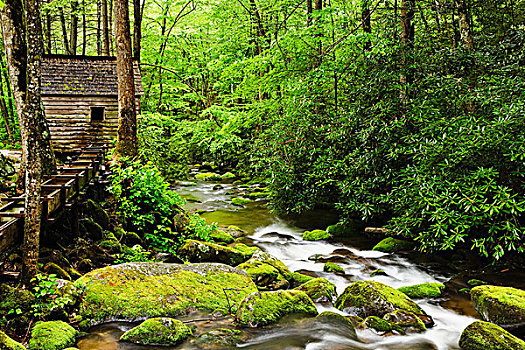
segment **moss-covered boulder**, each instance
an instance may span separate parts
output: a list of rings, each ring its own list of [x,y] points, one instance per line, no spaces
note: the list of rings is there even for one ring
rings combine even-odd
[[[511,334],[502,328],[494,324],[480,321],[476,321],[468,326],[462,333],[459,342],[460,348],[464,350],[525,350],[525,342]]]
[[[244,198],[238,197],[236,197],[232,199],[232,204],[238,206],[242,206],[248,203],[250,203],[254,201],[251,199]]]
[[[503,326],[508,326],[521,325],[525,324],[525,291],[520,289],[488,285],[484,285],[476,287],[471,290],[471,299],[475,308],[485,321],[491,322]]]
[[[199,349],[210,350],[215,350],[232,349],[236,348],[236,345],[242,341],[242,335],[240,330],[221,328],[210,330],[200,335],[195,341]]]
[[[299,313],[312,316],[317,316],[317,310],[313,302],[304,292],[295,290],[281,290],[270,292],[258,292],[250,294],[243,300],[238,309],[236,317],[236,321],[239,325],[249,327],[257,327],[275,323],[281,319],[284,315]]]
[[[218,229],[212,231],[209,235],[209,236],[213,241],[223,243],[229,244],[233,242],[234,242],[234,237],[230,234],[222,230]]]
[[[119,320],[136,321],[159,316],[174,317],[185,313],[192,309],[221,312],[225,314],[236,311],[238,305],[247,294],[257,291],[257,288],[245,272],[226,265],[209,263],[197,264],[175,264],[140,262],[135,262],[105,267],[92,271],[76,281],[77,286],[83,291],[82,301],[79,312],[84,318],[92,320],[93,324],[111,320]],[[224,288],[230,288],[225,294]]]
[[[401,251],[405,251],[414,249],[415,245],[414,243],[409,241],[397,239],[392,237],[387,237],[374,246],[371,250],[379,251],[387,253],[393,253]]]
[[[24,346],[21,344],[15,341],[9,337],[4,333],[0,330],[0,350],[26,350]]]
[[[362,234],[363,230],[363,226],[364,225],[356,223],[350,224],[336,223],[338,224],[332,225],[327,227],[326,231],[333,237],[351,237],[360,234]]]
[[[214,262],[223,263],[232,266],[238,265],[247,260],[247,257],[241,252],[235,249],[212,243],[193,240],[186,240],[184,244],[179,248],[178,253],[179,257],[190,262]]]
[[[331,272],[340,274],[344,274],[345,273],[344,268],[334,263],[330,262],[326,262],[323,267],[323,271],[327,272]]]
[[[427,329],[424,323],[416,314],[403,310],[397,310],[393,312],[385,315],[383,319],[391,325],[393,330],[399,330],[403,333],[410,332],[422,332],[427,330]]]
[[[86,215],[91,218],[105,230],[109,229],[110,219],[108,213],[97,203],[89,198],[86,207]]]
[[[372,277],[379,276],[388,276],[388,275],[384,270],[378,269],[379,270],[375,270],[370,273],[371,278]]]
[[[98,246],[106,251],[111,254],[117,254],[122,253],[122,246],[119,241],[115,238],[109,238],[111,239],[106,239],[99,242]]]
[[[325,278],[316,278],[305,283],[294,289],[299,290],[305,292],[314,302],[325,303],[333,303],[337,297],[336,288],[334,284],[330,282]]]
[[[227,172],[221,175],[221,177],[222,180],[228,180],[235,179],[236,177],[236,175],[231,172]]]
[[[2,329],[21,330],[26,330],[31,322],[31,317],[30,312],[35,301],[35,296],[29,291],[19,288],[14,288],[6,284],[0,284],[0,326]]]
[[[445,285],[441,283],[428,283],[407,286],[398,288],[398,290],[405,294],[410,298],[414,299],[435,298],[442,296],[445,289]]]
[[[163,317],[152,318],[145,321],[139,325],[126,332],[121,336],[120,341],[129,342],[142,345],[153,345],[174,346],[180,344],[187,338],[192,335],[191,329],[182,322],[175,319]]]
[[[210,181],[217,181],[221,179],[221,176],[218,174],[210,172],[206,172],[204,173],[199,173],[195,175],[195,178],[199,180]]]
[[[72,279],[69,273],[59,266],[57,264],[50,262],[45,265],[43,269],[47,274],[52,274],[56,276],[58,278],[66,280],[71,281]]]
[[[65,348],[75,345],[76,336],[79,334],[73,327],[62,321],[51,321],[47,322],[37,322],[32,329],[31,334],[31,338],[29,342],[29,350],[62,350]]]
[[[467,284],[472,287],[475,287],[483,285],[487,285],[490,283],[477,279],[471,279],[467,281]]]
[[[392,331],[392,325],[388,322],[379,317],[375,316],[368,316],[362,323],[360,327],[360,328],[367,329],[371,329],[377,332],[385,333],[388,332]]]
[[[104,229],[96,222],[91,218],[85,218],[81,220],[80,219],[80,223],[81,233],[94,240],[99,240],[103,238],[104,236]]]
[[[258,191],[254,192],[245,194],[246,197],[252,199],[258,199],[265,198],[269,196],[270,196],[270,192],[267,192]]]
[[[241,269],[247,272],[250,277],[256,284],[259,288],[270,290],[283,289],[288,288],[293,277],[289,269],[278,259],[268,253],[259,250],[255,251],[250,259],[244,263],[237,266],[237,268]]]
[[[256,251],[260,251],[260,248],[259,248],[255,246],[247,246],[246,244],[242,243],[235,243],[229,246],[241,252],[246,256],[251,258]]]
[[[314,230],[310,231],[305,231],[302,236],[303,240],[311,241],[326,240],[331,238],[330,234],[326,231],[322,230]]]
[[[347,286],[345,290],[337,299],[335,305],[338,309],[361,317],[372,316],[382,317],[397,310],[404,310],[413,313],[423,320],[425,325],[429,326],[433,325],[433,319],[413,301],[401,292],[391,287],[379,282],[371,281],[358,281]]]
[[[303,284],[307,282],[315,279],[316,278],[299,272],[293,272],[292,277],[295,285],[298,286]]]

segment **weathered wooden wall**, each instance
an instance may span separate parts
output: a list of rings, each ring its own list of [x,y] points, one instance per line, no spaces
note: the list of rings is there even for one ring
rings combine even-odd
[[[52,140],[55,151],[66,152],[79,149],[94,144],[110,143],[116,139],[118,123],[118,106],[117,97],[105,96],[65,96],[42,96],[46,117],[48,121]],[[91,107],[105,107],[105,113],[104,120],[100,122],[91,122]],[[137,113],[140,113],[140,98],[137,96]]]

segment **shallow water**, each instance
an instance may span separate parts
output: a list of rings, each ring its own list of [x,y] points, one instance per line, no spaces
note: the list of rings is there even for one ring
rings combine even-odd
[[[327,211],[317,211],[301,217],[281,218],[271,213],[262,200],[250,203],[244,208],[231,205],[231,199],[243,191],[232,185],[222,183],[220,188],[211,183],[199,182],[197,186],[186,186],[175,189],[182,195],[192,199],[187,206],[191,209],[208,211],[201,215],[209,221],[224,225],[237,225],[248,232],[247,242],[257,246],[280,259],[293,271],[301,270],[317,276],[326,278],[335,284],[340,294],[350,282],[361,280],[372,280],[382,282],[395,288],[426,282],[446,282],[451,276],[446,273],[411,262],[406,256],[372,251],[373,242],[364,236],[354,241],[329,242],[325,241],[318,242],[302,241],[302,233],[307,229],[324,228],[337,220],[335,213]],[[472,307],[468,296],[453,294],[440,299],[417,302],[434,320],[436,325],[424,333],[404,336],[381,337],[369,331],[358,331],[358,340],[353,339],[333,328],[319,322],[290,320],[273,327],[250,331],[245,342],[237,347],[243,349],[293,350],[297,349],[316,350],[386,349],[395,350],[459,349],[457,343],[462,330],[478,317]],[[169,349],[165,347],[148,347],[119,343],[118,339],[122,333],[134,325],[123,323],[111,323],[92,328],[90,336],[78,343],[80,350],[104,350]],[[345,269],[345,276],[322,272],[325,260],[334,261]],[[225,326],[215,322],[201,322],[197,324],[197,335],[205,330]],[[175,349],[200,349],[195,343],[188,341]],[[318,312],[328,310],[341,313],[334,308],[318,304]],[[388,276],[370,276],[371,271],[382,269]]]

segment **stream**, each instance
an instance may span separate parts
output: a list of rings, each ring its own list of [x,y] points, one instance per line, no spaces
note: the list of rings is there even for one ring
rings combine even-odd
[[[447,282],[452,276],[452,272],[444,266],[419,259],[417,263],[411,257],[400,254],[388,254],[370,250],[377,241],[364,235],[351,240],[329,241],[303,241],[302,234],[305,230],[323,229],[337,221],[336,213],[326,210],[317,211],[295,218],[280,218],[268,209],[264,200],[258,200],[247,204],[242,208],[231,204],[231,199],[241,193],[243,189],[234,185],[199,181],[196,185],[184,184],[174,189],[188,200],[188,209],[207,211],[201,214],[208,222],[216,222],[221,225],[235,225],[248,232],[245,243],[257,246],[284,262],[292,272],[299,271],[326,278],[336,285],[338,294],[342,293],[347,285],[356,280],[372,280],[382,282],[394,288],[428,282]],[[359,341],[352,340],[336,329],[310,321],[286,320],[273,327],[251,330],[245,342],[237,346],[241,349],[295,350],[382,349],[396,350],[459,349],[457,344],[462,330],[479,317],[472,307],[468,294],[448,293],[444,298],[416,301],[435,320],[435,326],[420,334],[382,337],[368,330],[357,330]],[[89,336],[77,343],[80,350],[136,350],[171,349],[166,347],[140,346],[118,342],[120,335],[135,325],[115,322],[93,327]],[[345,276],[323,272],[324,261],[333,261],[344,268]],[[212,322],[198,322],[199,333],[208,329],[223,327],[231,320],[226,319]],[[187,341],[175,349],[201,349],[193,342]],[[318,312],[327,310],[341,313],[338,309],[317,303]],[[388,275],[371,277],[370,272],[381,269]],[[189,315],[186,319],[197,319],[199,315]]]

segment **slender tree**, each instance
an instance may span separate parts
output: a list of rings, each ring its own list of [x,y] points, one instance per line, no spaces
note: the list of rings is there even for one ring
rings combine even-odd
[[[77,51],[78,28],[78,2],[79,1],[75,0],[71,2],[71,10],[70,43],[70,51],[72,55],[76,55]]]
[[[133,0],[134,10],[134,29],[133,50],[133,54],[135,59],[140,62],[141,54],[142,24],[143,13],[145,1],[142,2],[142,6],[140,0]]]
[[[135,100],[134,77],[129,16],[128,0],[115,0],[114,4],[115,38],[117,61],[118,89],[118,100],[119,122],[117,136],[117,142],[115,152],[116,156],[133,156],[137,154],[137,134],[136,115]]]
[[[110,38],[109,34],[108,15],[108,7],[107,0],[102,0],[101,5],[101,9],[102,31],[103,40],[102,47],[102,55],[107,56],[109,56],[110,49],[109,48],[109,42]]]
[[[370,35],[372,31],[371,24],[370,0],[363,0],[362,3],[362,22],[363,32],[368,35]],[[366,40],[365,38],[364,49],[368,52],[371,48],[371,43],[369,38],[367,38]]]

